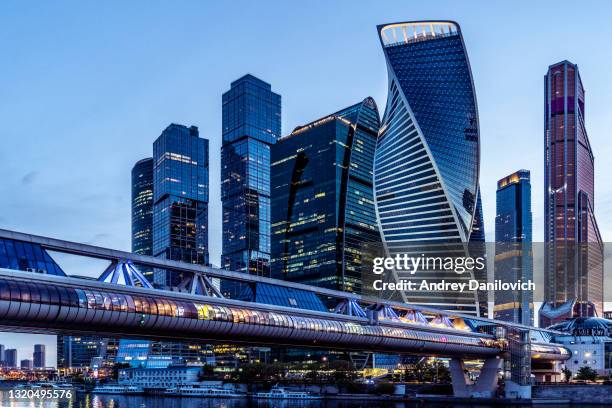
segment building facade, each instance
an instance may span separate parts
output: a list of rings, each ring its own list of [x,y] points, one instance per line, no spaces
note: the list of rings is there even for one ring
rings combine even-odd
[[[602,316],[603,310],[603,244],[594,213],[594,155],[585,127],[585,92],[577,66],[568,61],[563,61],[549,67],[544,83],[545,103],[545,181],[544,191],[545,199],[545,241],[546,245],[545,266],[545,302],[540,311],[540,325],[548,325],[572,317]]]
[[[15,349],[6,349],[5,352],[5,367],[10,368],[16,368],[18,360],[17,355],[17,350]]]
[[[45,368],[46,366],[46,348],[44,344],[35,344],[34,346],[33,359],[33,367],[36,368]]]
[[[532,221],[530,172],[526,170],[520,170],[499,180],[497,184],[496,201],[495,236],[496,247],[495,258],[495,280],[500,280],[504,282],[516,282],[520,280],[524,282],[533,279],[532,238]],[[532,326],[533,322],[533,293],[526,291],[496,291],[495,296],[494,319],[502,320]]]
[[[132,252],[143,255],[153,255],[153,233],[152,229],[153,221],[153,158],[146,158],[137,162],[134,166],[131,173],[132,191]]]
[[[480,140],[476,96],[466,50],[459,25],[450,21],[420,21],[380,25],[378,31],[387,64],[389,80],[387,102],[377,146],[374,167],[374,181],[377,213],[384,245],[388,257],[398,254],[443,256],[452,251],[458,256],[467,256],[462,244],[473,242],[484,243],[483,217],[479,189]],[[475,314],[482,314],[486,300],[480,299],[477,292],[437,291],[422,291],[415,293],[401,292],[393,295],[404,301]],[[395,270],[390,278],[397,280],[403,279],[436,281],[441,280],[457,282],[472,279],[484,279],[483,271],[473,271],[459,275],[453,271],[420,270],[411,275]],[[478,253],[484,249],[478,246]]]
[[[223,218],[222,268],[243,272],[261,276],[270,276],[270,149],[281,133],[281,97],[272,91],[269,84],[251,75],[246,75],[231,83],[231,88],[223,94],[222,103],[221,192]],[[224,281],[222,291],[226,296],[235,297],[239,295],[239,285]]]
[[[57,363],[58,369],[71,370],[84,370],[91,367],[92,359],[96,357],[100,357],[112,359],[108,352],[113,349],[113,344],[114,340],[93,336],[57,336]]]
[[[194,126],[188,127],[176,124],[170,124],[153,144],[153,159],[154,163],[153,176],[153,256],[184,262],[207,265],[209,261],[208,244],[209,148],[207,139],[200,138],[198,128]],[[164,287],[172,287],[180,283],[181,277],[169,274],[165,271],[155,271],[154,272],[154,284]]]
[[[363,258],[362,247],[364,243],[380,241],[375,215],[372,185],[372,166],[377,136],[380,124],[377,106],[372,98],[367,98],[362,102],[303,126],[297,128],[289,135],[278,140],[272,150],[272,277],[328,288],[354,292],[361,292]]]
[[[197,366],[180,366],[170,366],[166,368],[144,368],[144,367],[120,369],[118,373],[118,380],[119,384],[130,385],[150,389],[158,389],[165,390],[169,388],[197,382],[199,378],[202,368]]]
[[[572,357],[565,361],[565,365],[572,373],[574,377],[582,367],[589,367],[594,370],[601,376],[610,376],[612,373],[612,321],[606,319],[594,317],[585,318],[581,317],[569,319],[554,325],[550,328],[566,334],[558,334],[554,336],[554,342],[562,345],[570,350]]]
[[[20,368],[23,370],[32,370],[33,366],[32,364],[32,360],[28,359],[23,359],[25,360],[21,360],[20,364]]]

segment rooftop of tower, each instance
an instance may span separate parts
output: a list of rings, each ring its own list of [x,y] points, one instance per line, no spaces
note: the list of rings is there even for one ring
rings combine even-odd
[[[383,46],[387,47],[429,40],[452,35],[456,35],[460,33],[460,28],[459,24],[453,21],[424,20],[422,21],[413,21],[385,24],[377,26],[380,38]]]

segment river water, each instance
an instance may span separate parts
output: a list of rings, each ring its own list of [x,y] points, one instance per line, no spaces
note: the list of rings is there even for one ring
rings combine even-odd
[[[439,403],[403,402],[389,401],[348,401],[338,400],[292,401],[282,400],[278,401],[258,400],[244,398],[232,399],[196,398],[183,398],[144,396],[103,395],[95,394],[76,394],[71,400],[23,400],[11,399],[7,393],[0,391],[1,408],[7,407],[50,408],[315,408],[319,407],[330,408],[464,408],[472,407],[491,408],[494,406],[465,404]],[[547,408],[569,407],[567,405],[546,405]],[[589,405],[593,408],[603,408],[604,406]]]

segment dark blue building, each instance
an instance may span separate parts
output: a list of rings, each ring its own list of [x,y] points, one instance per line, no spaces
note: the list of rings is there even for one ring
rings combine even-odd
[[[377,108],[372,98],[367,98],[362,102],[298,128],[275,144],[272,149],[272,277],[334,289],[361,292],[364,243],[380,242],[375,212],[372,185],[372,172],[374,153],[380,122]]]
[[[411,21],[380,25],[378,31],[388,70],[388,90],[387,103],[376,150],[374,177],[377,214],[387,255],[392,257],[399,253],[419,256],[424,250],[423,245],[456,244],[459,250],[466,244],[476,242],[478,257],[483,255],[484,230],[479,185],[480,139],[476,96],[467,52],[459,25],[452,21]],[[484,314],[488,300],[471,291],[415,292],[401,291],[399,300],[469,313]],[[431,271],[422,270],[414,272],[398,272],[394,279],[420,280],[433,278]],[[445,276],[443,271],[434,277],[450,281],[458,279],[458,275]],[[483,276],[474,274],[472,278],[482,280]]]
[[[281,131],[281,96],[271,91],[269,84],[251,75],[246,75],[231,83],[231,88],[223,94],[222,103],[221,191],[223,215],[223,233],[222,266],[227,269],[262,276],[269,276],[270,272],[270,146],[274,144]],[[228,296],[235,297],[241,292],[237,284],[225,283],[221,290]]]
[[[495,267],[495,279],[505,282],[527,281],[533,279],[532,242],[532,222],[530,172],[526,170],[520,170],[498,181],[496,196],[495,240],[496,244]],[[494,318],[527,325],[533,325],[533,294],[526,291],[497,291],[495,295]]]
[[[188,127],[172,123],[162,133],[154,143],[153,198],[153,256],[185,262],[205,265],[209,264],[208,241],[209,159],[209,149],[208,140],[199,137],[198,128],[194,126]],[[173,286],[179,283],[179,277],[169,276],[163,271],[155,271],[154,283],[164,286]]]
[[[132,252],[143,255],[152,255],[153,251],[153,233],[152,229],[153,219],[153,158],[146,158],[137,162],[134,166],[131,173],[132,183]]]

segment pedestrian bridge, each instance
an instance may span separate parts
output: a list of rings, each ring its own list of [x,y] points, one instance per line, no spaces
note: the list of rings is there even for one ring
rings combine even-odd
[[[570,357],[569,350],[550,341],[555,332],[432,308],[402,303],[202,266],[189,264],[0,229],[0,329],[21,332],[72,334],[196,341],[207,343],[308,347],[353,351],[450,357],[455,395],[467,395],[478,389],[491,395],[499,371],[506,371],[519,386],[530,388],[529,370],[532,360],[551,365],[551,371],[558,372],[559,363]],[[335,308],[310,308],[288,303],[284,305],[224,298],[218,288],[218,281],[225,279],[245,285],[263,285],[323,298],[337,302]],[[56,252],[110,261],[98,279],[67,276],[49,254]],[[178,272],[183,276],[183,282],[171,290],[154,289],[137,267]],[[472,385],[464,376],[464,359],[485,360],[478,382]],[[511,365],[503,369],[504,360]]]
[[[91,334],[124,337],[189,340],[256,345],[280,345],[388,353],[403,353],[427,356],[486,358],[507,353],[513,337],[507,334],[516,327],[531,333],[530,350],[533,359],[561,361],[570,357],[567,348],[549,342],[550,336],[546,331],[434,309],[393,302],[299,284],[166,260],[10,231],[0,230],[0,327],[6,330],[66,334]],[[311,293],[339,300],[335,310],[311,310],[224,298],[212,283],[211,279],[233,279],[243,283],[259,282]],[[110,265],[101,275],[99,280],[65,276],[60,267],[46,254],[47,250],[110,260]],[[134,264],[150,267],[178,270],[186,274],[185,282],[175,291],[155,289],[140,274]],[[14,270],[27,265],[27,259],[10,260],[12,250],[19,259],[19,252],[39,257],[48,265],[29,271]]]

